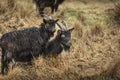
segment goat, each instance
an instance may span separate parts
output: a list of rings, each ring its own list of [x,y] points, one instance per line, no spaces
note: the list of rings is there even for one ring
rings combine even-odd
[[[35,3],[39,11],[40,16],[41,15],[45,13],[43,11],[45,7],[50,7],[51,9],[51,13],[53,13],[58,10],[59,5],[63,3],[65,0],[33,0]]]
[[[71,40],[71,32],[72,32],[74,28],[63,30],[61,25],[59,24],[58,24],[62,30],[58,30],[56,37],[52,40],[47,43],[45,47],[44,54],[43,52],[43,57],[48,56],[46,55],[50,56],[48,55],[57,56],[58,55],[64,50],[68,52],[70,52]]]
[[[43,19],[43,23],[41,24],[39,28],[35,27],[29,28],[22,30],[18,30],[12,31],[2,35],[1,39],[0,40],[0,46],[2,50],[1,65],[1,72],[3,75],[8,73],[9,68],[9,64],[12,60],[17,61],[26,62],[31,61],[34,57],[37,58],[40,54],[44,48],[44,47],[50,38],[51,37],[54,35],[55,29],[55,24],[57,23],[58,19],[57,20],[51,19]]]

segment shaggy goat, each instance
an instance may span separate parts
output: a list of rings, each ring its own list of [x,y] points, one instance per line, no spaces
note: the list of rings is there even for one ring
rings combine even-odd
[[[62,52],[64,50],[69,52],[70,51],[71,41],[71,32],[72,32],[74,28],[69,29],[64,30],[62,29],[63,30],[58,30],[56,37],[52,40],[46,44],[45,49],[43,55],[44,57],[48,55],[49,57],[49,55],[56,56]],[[60,25],[59,26],[62,28]]]
[[[53,12],[58,10],[58,6],[64,2],[64,0],[33,0],[35,3],[39,11],[40,16],[41,15],[45,13],[43,11],[45,7],[51,7],[51,13],[55,13]]]
[[[1,65],[1,73],[4,74],[6,73],[7,75],[9,68],[9,64],[12,60],[13,58],[15,62],[16,61],[25,62],[31,61],[34,57],[38,57],[44,48],[45,44],[47,43],[51,36],[52,37],[54,35],[55,29],[55,25],[58,20],[57,18],[57,20],[51,19],[43,19],[43,22],[39,28],[35,27],[29,28],[22,30],[17,30],[3,34],[3,35],[0,40],[0,45],[2,50]]]

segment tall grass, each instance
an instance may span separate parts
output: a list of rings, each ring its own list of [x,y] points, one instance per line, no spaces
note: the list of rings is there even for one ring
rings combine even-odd
[[[115,26],[113,27],[119,27],[120,23],[120,0],[118,0],[115,2],[112,0],[114,6],[110,11],[110,15],[109,13],[110,20],[108,20],[112,22],[110,23]]]
[[[10,70],[9,74],[5,76],[0,75],[0,80],[119,80],[120,78],[120,61],[119,63],[120,57],[120,29],[113,28],[109,28],[105,23],[106,16],[103,12],[107,8],[102,6],[104,10],[101,10],[100,5],[97,6],[99,7],[94,7],[93,4],[88,4],[86,8],[86,4],[78,5],[80,1],[75,2],[71,0],[71,1],[67,3],[67,8],[65,8],[66,4],[64,2],[63,6],[60,6],[60,10],[52,16],[59,17],[60,19],[64,19],[69,23],[69,27],[74,27],[75,29],[72,34],[72,45],[70,54],[66,54],[64,51],[57,57],[56,58],[52,57],[45,58],[39,57],[37,60],[33,61],[33,65],[25,65],[18,63],[16,67],[12,70]],[[14,29],[19,29],[29,27],[35,25],[39,25],[42,20],[42,18],[37,16],[37,14],[35,6],[32,2],[32,0],[0,0],[0,20],[1,18],[0,25],[0,32],[1,34],[5,33]],[[76,5],[73,4],[76,3]],[[75,5],[73,6],[70,5]]]
[[[13,30],[18,29],[30,27],[32,25],[39,25],[41,21],[41,20],[36,11],[36,8],[32,1],[33,0],[0,0],[0,17],[1,19],[0,30],[3,35],[4,32],[8,32],[9,30]],[[8,27],[6,28],[8,29],[4,29],[4,26]]]

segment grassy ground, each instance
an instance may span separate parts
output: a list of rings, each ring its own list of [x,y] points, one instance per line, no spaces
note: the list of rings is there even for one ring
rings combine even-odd
[[[108,0],[66,0],[59,8],[58,12],[51,16],[55,17],[53,18],[58,18],[63,19],[67,21],[69,26],[75,28],[75,29],[72,34],[72,44],[71,53],[67,54],[63,51],[61,55],[60,55],[56,58],[48,58],[44,59],[41,57],[38,59],[34,61],[32,66],[28,66],[20,64],[17,65],[15,69],[11,70],[9,74],[5,76],[0,75],[0,80],[119,80],[120,78],[120,31],[119,27],[114,27],[110,21],[110,20],[109,16],[110,12],[114,7],[113,3]],[[0,0],[0,33],[1,35],[5,33],[14,30],[18,29],[17,30],[25,28],[34,26],[38,26],[42,21],[42,19],[38,14],[36,10],[35,6],[32,2],[32,0]],[[45,13],[50,14],[49,8],[45,9]]]

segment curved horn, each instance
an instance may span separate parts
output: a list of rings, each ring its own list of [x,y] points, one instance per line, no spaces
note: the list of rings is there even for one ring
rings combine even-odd
[[[59,22],[55,23],[58,25],[61,30],[63,30],[63,29],[60,23]]]
[[[53,19],[53,17],[51,16],[48,18]]]
[[[66,29],[68,29],[68,27],[67,23],[63,20],[62,22]]]
[[[49,16],[45,15],[47,14],[42,14],[43,17],[49,19],[50,19]]]

